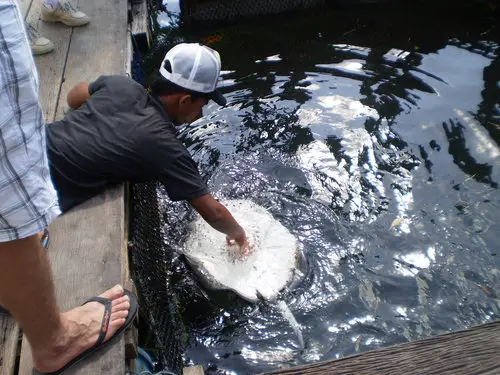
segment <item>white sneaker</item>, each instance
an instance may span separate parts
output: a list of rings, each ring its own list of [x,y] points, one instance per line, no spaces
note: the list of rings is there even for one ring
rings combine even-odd
[[[53,43],[49,39],[39,35],[38,31],[30,24],[26,24],[26,27],[29,41],[33,56],[34,55],[41,55],[49,53],[53,51],[55,47]]]
[[[42,4],[41,19],[50,22],[61,22],[68,26],[72,26],[72,27],[85,25],[90,22],[89,17],[84,13],[80,11],[75,7],[67,0],[60,0],[55,8]]]

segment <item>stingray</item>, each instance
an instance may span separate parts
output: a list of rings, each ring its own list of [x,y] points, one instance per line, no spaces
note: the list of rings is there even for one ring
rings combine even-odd
[[[279,299],[279,294],[285,289],[292,289],[295,284],[303,275],[300,269],[303,259],[297,239],[278,221],[264,208],[248,200],[227,200],[224,204],[244,229],[253,248],[252,254],[243,257],[239,255],[237,245],[228,246],[226,242],[226,236],[212,228],[209,224],[200,218],[191,223],[190,233],[183,247],[183,252],[192,269],[198,276],[206,287],[216,290],[230,290],[249,302],[267,301],[276,306],[291,325],[298,337],[299,343],[303,349],[303,340],[299,325],[285,302]]]

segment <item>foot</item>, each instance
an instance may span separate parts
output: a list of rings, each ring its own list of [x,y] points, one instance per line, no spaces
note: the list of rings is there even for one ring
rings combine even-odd
[[[82,26],[90,22],[89,17],[84,13],[80,11],[75,7],[67,0],[60,0],[56,6],[52,8],[50,5],[42,4],[41,19],[50,22],[61,22],[68,26],[76,27],[78,26]]]
[[[55,336],[51,343],[51,347],[44,348],[36,352],[33,349],[33,360],[34,368],[41,373],[49,373],[59,370],[76,357],[94,345],[99,337],[104,311],[104,305],[96,302],[91,302],[61,314],[62,325],[61,332]],[[124,291],[122,287],[117,285],[99,296],[112,301],[112,311],[110,317],[110,321],[104,342],[110,339],[120,327],[124,324],[129,311],[130,305],[129,297],[124,295]]]
[[[29,24],[27,24],[27,32],[30,45],[33,55],[40,55],[49,53],[54,50],[54,46],[52,42],[47,38],[40,36],[36,28]]]

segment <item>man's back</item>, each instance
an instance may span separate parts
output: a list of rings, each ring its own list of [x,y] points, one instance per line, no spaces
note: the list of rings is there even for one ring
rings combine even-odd
[[[100,192],[108,186],[129,180],[142,181],[155,178],[161,171],[160,149],[163,145],[170,148],[172,152],[188,152],[176,137],[174,128],[161,104],[156,100],[139,84],[125,76],[108,76],[100,78],[89,85],[88,91],[91,96],[81,107],[65,116],[63,120],[47,125],[47,143],[52,179],[58,191],[61,205],[64,211]]]

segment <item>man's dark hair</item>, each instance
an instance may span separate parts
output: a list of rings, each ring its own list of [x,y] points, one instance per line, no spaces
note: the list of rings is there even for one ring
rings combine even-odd
[[[149,85],[151,92],[158,96],[175,94],[182,93],[191,95],[191,100],[194,101],[199,98],[205,98],[210,101],[209,95],[187,89],[175,84],[168,80],[163,77],[159,72],[156,72],[151,75]]]

